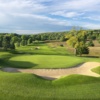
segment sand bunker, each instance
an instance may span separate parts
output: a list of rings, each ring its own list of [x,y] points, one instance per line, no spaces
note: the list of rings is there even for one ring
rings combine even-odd
[[[25,69],[13,68],[9,68],[7,67],[2,69],[3,71],[10,72],[17,72],[28,73],[32,73],[47,79],[52,79],[50,80],[54,79],[64,76],[70,75],[73,74],[78,74],[92,76],[96,77],[100,77],[100,75],[93,72],[90,70],[96,67],[100,66],[100,63],[98,62],[87,62],[85,63],[84,63],[75,67],[71,68],[61,69]]]

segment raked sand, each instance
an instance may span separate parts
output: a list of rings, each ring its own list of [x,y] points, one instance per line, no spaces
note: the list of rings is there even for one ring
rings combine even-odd
[[[89,76],[100,77],[100,75],[93,72],[90,70],[96,67],[100,66],[100,63],[98,62],[87,62],[85,63],[84,63],[80,65],[76,66],[72,68],[60,69],[26,69],[12,68],[8,67],[4,68],[2,68],[3,71],[10,72],[15,72],[30,73],[35,74],[44,78],[49,79],[53,79],[60,78],[60,77],[69,75],[74,74],[88,75]]]

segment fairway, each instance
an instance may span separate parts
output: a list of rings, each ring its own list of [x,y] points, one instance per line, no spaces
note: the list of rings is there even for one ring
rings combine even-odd
[[[44,55],[69,55],[70,53],[70,51],[69,53],[66,47],[67,46],[61,47],[61,45],[60,47],[61,43],[58,43],[60,44],[55,46],[56,43],[52,44],[54,43],[39,43],[37,44],[33,44],[26,46],[17,47],[17,49],[15,49],[19,52],[22,52],[23,54],[23,52],[27,54],[27,53],[32,54],[36,54],[41,55],[39,54]],[[38,47],[40,49],[35,49]]]
[[[84,62],[84,60],[79,57],[69,56],[63,56],[49,55],[21,55],[13,57],[8,60],[9,67],[12,66],[10,67],[15,67],[19,68],[17,67],[24,68],[65,68],[72,67],[79,64]]]

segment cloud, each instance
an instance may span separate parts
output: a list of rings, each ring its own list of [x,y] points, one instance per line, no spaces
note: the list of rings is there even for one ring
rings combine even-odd
[[[7,16],[11,19],[9,19],[9,23],[7,25],[7,23],[1,28],[6,30],[8,29],[12,31],[10,32],[14,32],[15,29],[15,32],[21,33],[22,32],[28,33],[28,31],[32,33],[44,32],[57,31],[66,30],[67,23],[68,22],[64,20],[60,20],[44,16],[40,15],[30,14],[26,14],[22,13],[24,14],[20,13],[21,14],[17,13],[12,13],[14,14]]]
[[[85,13],[82,13],[78,12],[80,13],[76,12],[72,12],[60,11],[56,11],[58,12],[54,12],[50,14],[55,15],[66,17],[71,18],[80,16],[84,14]]]
[[[66,30],[68,26],[80,26],[92,28],[99,28],[100,22],[100,9],[100,0],[87,0],[89,1],[81,0],[0,0],[0,32],[15,32],[22,33],[20,32],[30,33],[52,31],[61,31]]]
[[[100,0],[87,0],[89,1],[81,0],[69,0],[65,1],[67,0],[61,0],[63,1],[58,0],[59,2],[52,6],[56,6],[52,9],[57,10],[74,10],[83,11],[87,11],[92,10],[90,11],[96,10],[100,10],[97,8],[100,8],[99,3],[100,5]]]
[[[83,27],[86,27],[87,29],[87,27],[91,29],[91,28],[94,29],[100,29],[100,24],[87,23],[83,24]]]
[[[94,21],[100,22],[100,16],[94,15],[90,15],[92,16],[86,16],[82,18],[84,19],[88,19]]]

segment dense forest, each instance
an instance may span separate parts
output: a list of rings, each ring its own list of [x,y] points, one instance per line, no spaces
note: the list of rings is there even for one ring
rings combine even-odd
[[[84,41],[89,41],[88,44],[89,46],[93,46],[93,42],[91,41],[96,40],[100,43],[100,30],[86,30],[84,35],[81,34],[79,29],[77,32],[76,30],[72,30],[70,31],[63,32],[59,32],[43,33],[35,34],[25,35],[24,33],[24,35],[13,33],[0,33],[0,49],[5,50],[15,49],[16,45],[17,47],[22,46],[29,45],[29,44],[41,41],[46,41],[44,42],[49,41],[54,41],[52,40],[59,41],[65,41],[69,40],[69,38],[74,36],[74,38],[76,34],[77,35],[79,40],[81,41],[84,37]]]

